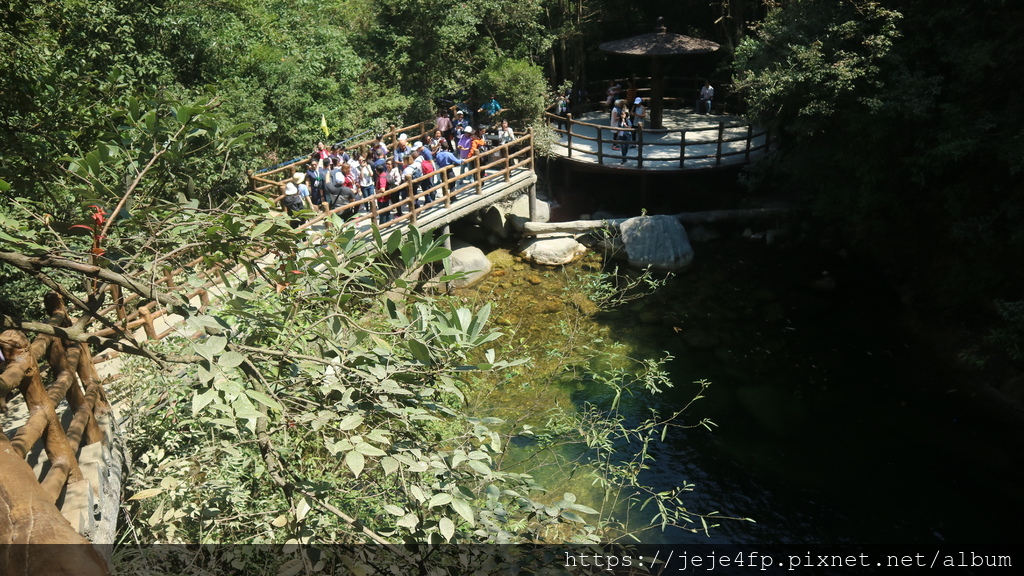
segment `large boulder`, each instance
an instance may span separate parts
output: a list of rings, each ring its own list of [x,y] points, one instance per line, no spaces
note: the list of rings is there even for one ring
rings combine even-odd
[[[487,208],[481,215],[481,226],[490,233],[501,239],[506,239],[508,236],[508,225],[506,221],[507,215],[507,207],[503,206],[498,203]]]
[[[522,194],[514,200],[507,214],[507,220],[517,231],[522,232],[524,228],[525,223],[530,221],[529,202],[529,194]],[[550,206],[548,202],[538,198],[536,207],[537,213],[534,222],[550,222]]]
[[[519,251],[523,258],[537,264],[556,266],[564,265],[575,261],[587,252],[587,248],[572,237],[560,235],[556,236],[542,235],[541,236],[524,239]]]
[[[492,265],[486,254],[480,249],[474,246],[457,241],[453,241],[452,247],[453,251],[450,257],[450,271],[455,272],[465,272],[467,276],[451,282],[452,288],[460,288],[472,285],[490,273]]]
[[[530,221],[529,204],[529,194],[522,194],[510,202],[504,202],[493,205],[486,209],[480,217],[482,226],[499,238],[504,239],[508,238],[508,234],[514,230],[522,232],[525,223]],[[537,199],[537,213],[534,222],[548,222],[550,218],[550,206],[546,201]]]
[[[631,217],[620,224],[620,231],[630,265],[644,268],[649,267],[665,270],[676,270],[686,267],[692,262],[693,252],[685,229],[676,217],[667,215]]]

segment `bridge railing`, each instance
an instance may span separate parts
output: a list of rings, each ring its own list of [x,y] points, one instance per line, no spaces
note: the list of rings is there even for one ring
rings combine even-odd
[[[388,212],[394,215],[390,221],[378,225],[381,230],[407,223],[415,224],[425,212],[439,205],[450,206],[468,193],[482,194],[485,183],[499,179],[510,181],[514,171],[521,169],[534,170],[533,135],[527,131],[508,144],[495,147],[486,154],[470,160],[468,170],[463,174],[458,167],[450,166],[370,197],[357,200],[316,216],[302,225],[303,229],[323,223],[329,215],[365,207],[365,211],[358,212],[349,222],[359,224]],[[110,337],[122,332],[134,332],[141,329],[149,340],[160,340],[175,330],[171,324],[160,330],[158,319],[169,314],[165,307],[135,293],[125,295],[119,285],[110,284],[101,288],[108,293],[111,303],[98,311],[97,316],[109,319],[108,326],[96,332],[97,336]],[[197,258],[178,269],[160,269],[152,279],[155,288],[167,293],[176,292],[203,311],[210,304],[212,290],[219,284],[221,275],[235,267],[237,263],[229,262],[217,263],[211,268],[203,267],[204,258]],[[263,192],[280,201],[278,178],[285,179],[295,170],[286,165],[261,174],[253,180],[255,189]],[[392,128],[385,138],[397,140],[397,134],[405,132],[410,139],[421,138],[430,132],[426,121],[401,128]],[[186,278],[197,270],[206,281],[199,287],[186,283]],[[378,208],[377,201],[382,195],[390,195],[394,202],[385,208]],[[117,351],[109,351],[99,362],[116,357]],[[361,236],[369,234],[369,227]],[[415,206],[419,200],[423,205]],[[400,207],[403,214],[397,214]]]
[[[522,169],[534,171],[533,133],[528,131],[510,142],[490,148],[486,153],[469,159],[461,166],[450,165],[437,169],[433,173],[410,179],[383,192],[334,207],[317,215],[298,227],[303,229],[322,224],[330,216],[336,214],[353,213],[347,224],[356,225],[377,220],[379,229],[383,230],[408,223],[415,225],[423,214],[438,206],[449,208],[460,198],[468,194],[483,195],[486,183],[499,179],[508,182],[512,179],[514,171]],[[382,207],[380,200],[384,197],[390,197],[390,202]],[[283,198],[283,194],[277,194],[272,197],[279,204]],[[390,220],[380,223],[382,215],[391,215]],[[358,236],[369,234],[368,230]],[[268,187],[262,190],[272,190]]]
[[[60,557],[50,557],[50,551],[40,556],[20,558],[13,554],[5,556],[0,563],[0,572],[6,570],[30,573],[72,573],[60,571],[62,563],[71,562],[75,572],[85,574],[106,573],[105,563],[55,506],[67,486],[86,481],[77,459],[80,447],[105,440],[96,418],[110,411],[87,345],[40,333],[30,342],[20,330],[6,330],[0,336],[4,368],[0,376],[0,398],[17,389],[24,399],[30,417],[9,440],[6,434],[0,434],[0,503],[6,512],[0,516],[0,531],[4,543],[27,544],[61,544],[65,546],[54,547]],[[71,322],[60,298],[52,294],[45,299],[50,324],[56,328],[71,326]],[[26,459],[41,438],[50,467],[43,467],[39,480]],[[55,409],[65,399],[72,417],[66,429]],[[43,373],[48,375],[51,384],[44,386]],[[40,368],[41,361],[46,362],[47,370]]]
[[[273,168],[249,173],[250,187],[253,191],[271,194],[275,194],[278,187],[293,175],[297,171],[305,172],[305,168],[311,156],[307,155]],[[393,125],[389,126],[389,131],[382,136],[383,142],[393,144],[397,142],[400,134],[405,133],[410,141],[423,140],[431,133],[432,124],[425,121],[399,128]],[[350,149],[368,148],[375,140],[371,139],[363,139],[346,145]]]

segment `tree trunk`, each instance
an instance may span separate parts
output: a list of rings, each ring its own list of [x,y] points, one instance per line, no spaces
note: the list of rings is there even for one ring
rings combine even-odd
[[[789,212],[788,208],[778,207],[772,208],[703,211],[699,212],[685,212],[674,215],[682,224],[687,225],[710,223],[729,220],[747,220],[781,216]],[[604,220],[584,220],[550,223],[528,222],[524,225],[523,235],[528,236],[549,233],[577,234],[605,228],[618,228],[627,218]]]

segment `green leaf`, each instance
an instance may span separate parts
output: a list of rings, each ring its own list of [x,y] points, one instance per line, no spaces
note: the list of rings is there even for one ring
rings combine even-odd
[[[402,516],[406,514],[406,510],[402,508],[392,504],[384,504],[383,507],[386,512],[395,516]]]
[[[432,359],[429,350],[424,344],[417,340],[410,338],[407,342],[410,351],[415,359],[425,364],[432,364]]]
[[[146,489],[136,493],[136,494],[129,498],[129,500],[141,500],[153,497],[165,491],[161,488],[152,488],[150,489]]]
[[[346,453],[345,458],[345,463],[352,471],[355,477],[358,477],[364,469],[365,461],[364,455],[354,450]]]
[[[267,394],[254,390],[246,389],[245,394],[250,398],[277,412],[282,412],[282,408],[279,402]]]
[[[365,418],[360,414],[350,414],[345,416],[339,424],[339,430],[343,431],[352,430],[359,427]]]
[[[451,519],[446,516],[439,519],[438,528],[442,536],[449,542],[454,535],[455,531],[455,526]]]
[[[251,232],[250,237],[257,238],[261,236],[271,229],[276,224],[271,220],[265,220],[257,225]]]
[[[426,264],[442,260],[450,255],[452,251],[442,246],[438,246],[433,248],[423,255],[421,263]]]
[[[475,460],[470,460],[469,463],[470,468],[471,468],[478,473],[485,476],[489,476],[493,473],[489,466],[485,463],[481,461]]]
[[[397,523],[398,526],[404,527],[410,530],[415,529],[419,522],[419,518],[413,513],[408,513],[400,519]]]
[[[599,512],[594,509],[581,504],[574,504],[569,508],[575,511],[585,514],[598,514]]]
[[[218,391],[211,387],[202,393],[193,395],[192,400],[192,416],[194,417],[215,399],[218,397]]]
[[[218,364],[225,369],[232,369],[242,364],[245,360],[247,356],[235,351],[229,351],[218,358]]]
[[[440,492],[434,494],[429,500],[428,504],[428,508],[433,508],[439,506],[443,506],[451,503],[453,499],[450,493],[444,492]]]
[[[227,338],[220,336],[211,336],[203,341],[194,343],[193,347],[197,354],[212,362],[214,356],[224,350],[227,342]]]
[[[584,524],[586,523],[584,519],[578,515],[573,512],[566,510],[561,513],[562,517],[574,522]]]
[[[382,450],[366,442],[361,442],[355,445],[355,451],[356,451],[366,456],[377,457],[386,456],[386,453]]]
[[[399,462],[390,456],[386,456],[380,461],[385,473],[385,475],[389,475],[397,471],[400,466]]]
[[[463,518],[471,526],[475,526],[475,522],[474,511],[471,505],[465,500],[457,498],[454,498],[450,504],[451,508]]]

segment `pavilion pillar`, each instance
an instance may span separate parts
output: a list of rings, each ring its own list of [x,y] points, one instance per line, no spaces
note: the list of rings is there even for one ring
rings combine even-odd
[[[664,58],[656,56],[652,58],[651,87],[651,108],[650,115],[652,129],[663,129],[663,101],[665,89],[664,70]]]

